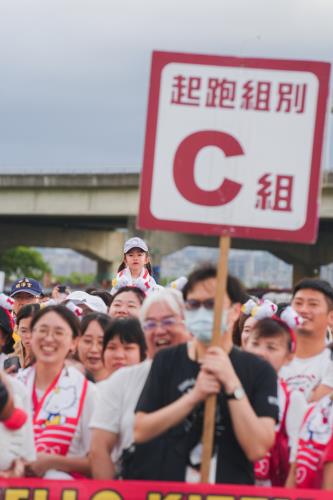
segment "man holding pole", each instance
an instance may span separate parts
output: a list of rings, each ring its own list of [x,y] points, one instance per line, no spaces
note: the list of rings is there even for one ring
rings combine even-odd
[[[214,305],[217,285],[216,269],[211,267],[197,269],[191,274],[183,291],[186,307],[186,326],[193,335],[193,340],[187,344],[164,350],[154,359],[150,373],[138,403],[134,434],[135,444],[149,442],[149,453],[153,453],[155,458],[153,468],[137,478],[177,481],[196,481],[200,479],[198,471],[201,464],[201,441],[203,425],[203,402],[211,395],[217,395],[217,404],[213,417],[214,438],[213,455],[210,465],[209,481],[220,483],[252,484],[254,480],[252,463],[264,456],[274,442],[274,427],[277,416],[277,382],[275,373],[265,361],[239,350],[232,345],[232,327],[240,312],[241,303],[246,299],[244,290],[236,278],[228,275],[218,345],[210,346],[213,328]],[[144,445],[139,445],[140,455],[144,456]]]

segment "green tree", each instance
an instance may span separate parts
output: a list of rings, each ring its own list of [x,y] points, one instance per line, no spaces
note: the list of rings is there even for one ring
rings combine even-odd
[[[20,246],[9,249],[0,255],[0,269],[4,271],[9,278],[13,279],[17,279],[25,276],[39,280],[41,280],[46,272],[50,272],[51,270],[47,262],[43,258],[40,252],[35,249],[23,246]]]
[[[87,274],[76,272],[72,272],[69,276],[69,282],[74,286],[85,285],[89,285],[93,283],[95,278],[94,274]]]
[[[92,274],[87,274],[76,272],[72,272],[71,274],[67,276],[63,275],[58,275],[54,278],[57,283],[64,284],[68,284],[72,286],[76,286],[80,287],[84,286],[91,285],[95,282],[95,276]]]
[[[261,288],[265,289],[270,287],[270,283],[265,281],[260,281],[253,287],[256,288]]]

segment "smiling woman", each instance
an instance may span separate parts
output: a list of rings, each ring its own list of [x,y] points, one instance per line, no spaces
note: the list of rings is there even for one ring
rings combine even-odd
[[[21,308],[16,317],[17,332],[20,336],[20,340],[15,346],[15,352],[19,357],[20,363],[22,368],[26,368],[34,363],[34,358],[31,347],[31,322],[33,317],[40,309],[40,304],[27,304]]]
[[[90,471],[87,456],[89,444],[89,434],[88,425],[93,408],[95,392],[94,387],[76,368],[65,365],[65,360],[70,351],[75,349],[75,340],[79,333],[80,326],[78,320],[74,314],[64,306],[58,305],[47,307],[39,311],[31,321],[31,346],[36,359],[36,364],[20,372],[19,377],[27,387],[33,416],[35,446],[38,459],[28,464],[27,471],[29,475],[51,478],[69,478],[89,475]]]
[[[78,340],[77,349],[78,358],[84,366],[87,371],[91,374],[96,382],[102,380],[108,376],[109,374],[104,365],[102,357],[103,345],[103,340],[106,330],[110,327],[111,319],[108,315],[101,313],[91,313],[84,317],[81,322],[81,335]]]
[[[138,317],[140,313],[140,309],[142,304],[145,299],[145,293],[141,289],[134,286],[124,286],[117,291],[114,295],[109,309],[109,315],[113,318],[130,317],[128,316]]]

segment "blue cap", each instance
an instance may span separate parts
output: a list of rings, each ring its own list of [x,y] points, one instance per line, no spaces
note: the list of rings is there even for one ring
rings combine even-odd
[[[12,286],[10,296],[13,297],[17,294],[22,292],[31,294],[31,295],[35,296],[39,296],[43,294],[43,291],[41,285],[37,280],[31,278],[27,278],[25,277],[23,278],[15,281],[13,285]]]

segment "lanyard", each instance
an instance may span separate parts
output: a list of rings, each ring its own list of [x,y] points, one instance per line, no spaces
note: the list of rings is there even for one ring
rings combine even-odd
[[[32,396],[34,411],[33,423],[35,424],[37,419],[37,416],[42,408],[46,398],[54,388],[58,382],[59,379],[63,369],[63,366],[53,381],[47,389],[41,399],[38,402],[35,380],[34,382]]]

